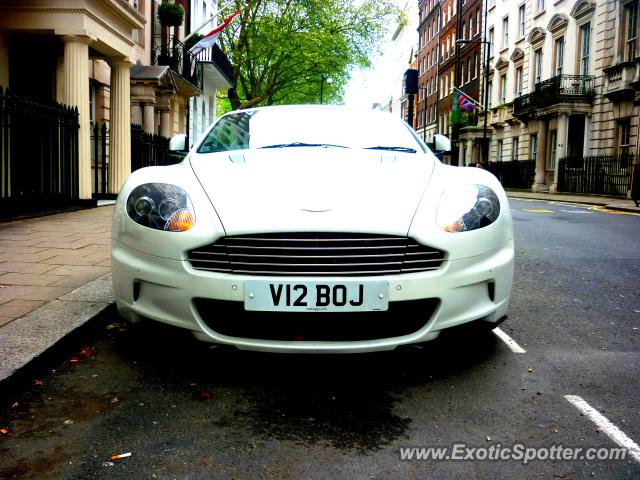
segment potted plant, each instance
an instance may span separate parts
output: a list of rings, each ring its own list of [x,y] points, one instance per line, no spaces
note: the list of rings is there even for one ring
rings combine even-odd
[[[158,18],[161,25],[166,26],[179,26],[182,24],[184,17],[184,11],[183,7],[179,4],[172,2],[168,0],[163,0],[161,4],[158,7]]]

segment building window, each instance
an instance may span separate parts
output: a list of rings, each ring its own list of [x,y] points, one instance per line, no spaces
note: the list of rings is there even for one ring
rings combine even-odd
[[[467,24],[463,23],[462,28],[462,39],[466,39],[466,25]]]
[[[465,64],[463,60],[461,68],[461,84],[462,86],[465,82],[466,74],[467,69]]]
[[[467,66],[467,81],[469,82],[471,81],[472,73],[471,57],[467,57],[466,68]]]
[[[513,137],[512,142],[512,160],[514,161],[518,161],[519,157],[519,138],[517,137]]]
[[[490,80],[487,84],[487,102],[488,108],[491,108],[492,106],[492,83]]]
[[[450,73],[450,89],[449,94],[453,93],[454,85],[454,77],[455,71],[452,69]]]
[[[489,8],[494,7],[496,4],[496,0],[489,0]]]
[[[617,132],[618,154],[623,157],[622,161],[626,164],[626,160],[627,160],[631,152],[632,145],[631,144],[631,126],[630,119],[623,119],[617,121]]]
[[[480,30],[481,20],[481,11],[478,9],[476,12],[476,35],[479,34]]]
[[[590,24],[588,23],[580,27],[580,75],[589,75],[589,66],[590,44]]]
[[[564,38],[562,37],[555,41],[555,75],[561,75],[563,70],[564,56]]]
[[[470,40],[473,36],[473,16],[469,17],[469,38]]]
[[[540,12],[544,11],[545,9],[545,0],[537,0],[537,11]]]
[[[549,139],[547,156],[546,161],[546,170],[554,170],[556,162],[557,134],[556,130],[550,130],[549,133]]]
[[[507,82],[507,78],[506,74],[504,74],[500,76],[500,101],[501,105],[502,105],[506,104]]]
[[[633,61],[636,56],[636,45],[638,2],[632,2],[624,7],[625,27],[625,58],[626,61]]]
[[[498,161],[501,162],[503,161],[503,140],[501,139],[499,139],[497,143],[497,153]]]
[[[502,47],[503,49],[508,47],[509,45],[509,24],[508,17],[505,17],[502,22],[503,32]]]
[[[519,37],[523,37],[525,34],[525,5],[521,5],[519,8]]]
[[[494,36],[495,38],[494,32],[495,34],[493,26],[489,30],[489,36],[488,34],[489,44],[489,56],[491,59],[494,55]]]
[[[539,49],[534,52],[534,75],[535,83],[539,83],[541,81],[542,67],[542,49]]]
[[[531,134],[530,137],[530,160],[534,161],[535,162],[537,158],[537,151],[538,147],[537,138],[537,134]]]
[[[522,96],[523,92],[523,68],[521,67],[517,67],[516,70],[516,96],[518,97]]]

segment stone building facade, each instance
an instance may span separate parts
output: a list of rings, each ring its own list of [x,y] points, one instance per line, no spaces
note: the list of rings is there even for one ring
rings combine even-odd
[[[490,68],[489,73],[490,103],[488,119],[491,129],[489,161],[535,160],[535,180],[532,186],[533,191],[558,191],[559,159],[605,155],[630,156],[637,154],[639,109],[635,101],[638,89],[637,28],[638,2],[609,0],[526,0],[520,3],[497,0],[487,0],[487,40],[491,42],[489,53]]]

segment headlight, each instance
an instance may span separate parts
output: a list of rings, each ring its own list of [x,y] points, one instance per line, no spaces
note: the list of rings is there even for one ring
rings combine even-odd
[[[127,212],[132,220],[139,224],[150,228],[167,231],[186,231],[195,224],[195,213],[190,199],[185,190],[177,186],[161,183],[150,183],[137,186],[129,195],[126,206]]]
[[[500,211],[500,203],[496,194],[491,188],[481,185],[464,185],[446,190],[440,199],[437,210],[436,219],[438,227],[447,232],[463,232],[478,229],[490,225],[498,218]]]

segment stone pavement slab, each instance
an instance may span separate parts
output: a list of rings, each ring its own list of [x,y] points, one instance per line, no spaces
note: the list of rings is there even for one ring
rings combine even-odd
[[[4,328],[14,320],[41,306],[43,302],[53,301],[77,288],[108,273],[110,269],[110,234],[113,205],[81,210],[10,222],[0,223],[0,318]]]

